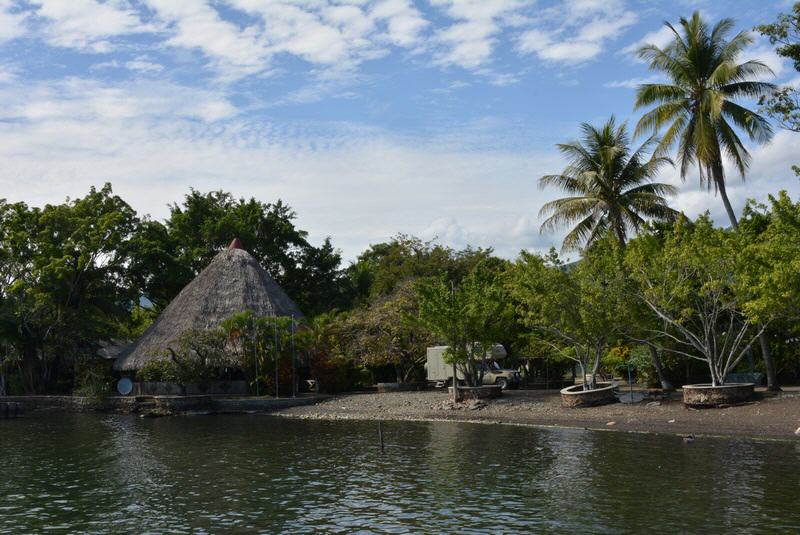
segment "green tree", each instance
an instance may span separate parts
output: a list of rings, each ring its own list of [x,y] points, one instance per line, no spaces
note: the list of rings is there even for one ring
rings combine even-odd
[[[99,190],[92,188],[85,197],[42,208],[31,208],[23,203],[0,202],[0,299],[7,340],[21,360],[24,383],[30,392],[56,388],[56,382],[67,373],[67,364],[77,359],[95,356],[99,341],[116,337],[136,296],[127,277],[127,267],[131,261],[130,242],[138,224],[134,210],[111,191],[111,186],[107,184]]]
[[[669,159],[655,154],[648,156],[648,150],[658,141],[652,137],[636,150],[631,150],[625,123],[617,126],[613,115],[604,125],[597,127],[587,123],[581,124],[582,140],[556,145],[569,161],[568,165],[559,175],[546,175],[540,178],[540,187],[555,186],[573,195],[545,203],[538,214],[545,218],[540,231],[552,231],[559,227],[575,225],[563,240],[562,250],[572,250],[590,246],[610,231],[624,248],[629,230],[638,231],[648,218],[662,221],[675,219],[676,212],[668,207],[665,195],[674,195],[676,191],[672,185],[651,182],[653,178],[664,164],[672,163]]]
[[[399,234],[388,242],[371,245],[347,270],[358,303],[364,303],[372,297],[391,294],[396,287],[410,280],[444,274],[448,281],[459,281],[479,263],[492,257],[492,249],[473,249],[469,247],[459,251],[429,241],[425,242],[415,237]]]
[[[796,70],[800,72],[800,2],[795,2],[790,12],[778,14],[776,22],[759,26],[755,29],[768,38],[773,45],[778,45],[776,52],[781,56],[790,59],[793,63]],[[766,112],[783,128],[795,132],[800,132],[800,95],[795,87],[788,86],[777,89],[774,93],[761,97],[760,102]],[[800,168],[794,166],[795,172],[800,174]]]
[[[445,354],[446,363],[455,363],[470,386],[482,386],[487,350],[497,341],[507,337],[505,331],[508,327],[509,309],[503,295],[497,271],[488,263],[480,263],[456,285],[442,276],[418,280],[416,286],[419,302],[419,320],[436,339],[443,341],[449,346]]]
[[[264,203],[253,199],[236,199],[229,193],[218,191],[203,193],[193,190],[184,199],[183,204],[170,204],[170,216],[164,223],[148,220],[144,221],[134,241],[136,253],[131,270],[146,297],[161,309],[210,262],[213,257],[236,237],[240,238],[246,250],[252,254],[308,316],[347,304],[348,288],[340,266],[341,257],[328,238],[317,248],[307,241],[307,233],[295,226],[296,213],[279,200],[275,203]]]
[[[677,222],[674,230],[662,242],[652,243],[656,238],[651,235],[642,237],[631,244],[626,254],[626,265],[633,278],[639,282],[639,297],[663,324],[652,329],[662,341],[661,347],[666,351],[707,363],[713,385],[724,385],[726,375],[734,370],[773,319],[771,313],[758,318],[746,312],[756,294],[742,284],[742,275],[746,272],[751,259],[741,254],[742,244],[739,233],[715,228],[707,215],[701,217],[691,226],[685,219]]]
[[[612,237],[607,237],[585,252],[582,262],[567,266],[563,265],[554,251],[546,258],[524,251],[510,269],[507,281],[509,293],[515,304],[521,323],[543,335],[542,340],[560,355],[577,363],[583,376],[585,389],[594,389],[602,358],[620,336],[621,304],[624,304],[623,279],[620,274],[619,247]]]
[[[745,48],[754,41],[749,32],[741,32],[727,39],[734,26],[734,20],[722,19],[710,30],[697,11],[690,19],[680,18],[681,31],[666,23],[672,34],[672,41],[663,49],[651,44],[640,47],[637,55],[649,63],[650,70],[661,72],[669,78],[669,83],[642,84],[637,91],[635,108],[655,106],[639,120],[635,133],[655,132],[667,126],[657,150],[666,152],[676,145],[681,177],[685,177],[691,166],[697,163],[701,182],[714,187],[721,197],[732,226],[738,226],[737,218],[726,193],[726,178],[722,159],[728,156],[744,179],[751,157],[735,129],[740,129],[752,140],[762,143],[768,141],[773,133],[771,125],[764,117],[735,102],[736,98],[752,98],[771,94],[775,85],[759,81],[758,76],[773,73],[764,63],[754,60],[738,63],[737,59]]]
[[[345,351],[362,365],[367,366],[392,365],[395,369],[397,382],[408,382],[421,370],[426,358],[426,348],[433,344],[433,338],[428,330],[416,320],[419,310],[416,293],[411,282],[407,281],[397,287],[390,296],[378,296],[367,305],[355,309],[344,320],[341,328],[349,332]]]

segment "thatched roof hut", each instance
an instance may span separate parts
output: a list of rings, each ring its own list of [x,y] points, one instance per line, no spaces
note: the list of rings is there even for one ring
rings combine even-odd
[[[303,315],[297,306],[252,256],[243,249],[239,240],[235,239],[228,249],[221,251],[199,275],[181,291],[140,338],[121,352],[114,365],[116,370],[139,370],[148,360],[162,358],[165,350],[186,331],[196,329],[208,329],[217,327],[223,320],[238,312],[251,311],[259,316],[292,316],[302,320]]]

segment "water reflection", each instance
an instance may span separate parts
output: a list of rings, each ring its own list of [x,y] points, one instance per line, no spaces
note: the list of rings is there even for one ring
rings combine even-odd
[[[796,472],[800,445],[703,439],[690,444],[674,437],[463,424],[384,422],[385,452],[380,453],[375,422],[322,422],[290,421],[260,416],[182,417],[152,420],[121,416],[72,415],[58,418],[32,418],[1,423],[0,533],[39,532],[56,526],[63,532],[119,533],[124,532],[226,533],[275,532],[299,533],[318,532],[581,533],[671,531],[680,533],[790,531],[800,522],[800,475]]]

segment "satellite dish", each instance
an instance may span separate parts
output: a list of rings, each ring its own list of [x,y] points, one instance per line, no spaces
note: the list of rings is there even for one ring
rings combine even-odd
[[[133,390],[133,383],[130,378],[124,377],[118,381],[117,386],[117,390],[121,395],[125,396],[130,395]]]

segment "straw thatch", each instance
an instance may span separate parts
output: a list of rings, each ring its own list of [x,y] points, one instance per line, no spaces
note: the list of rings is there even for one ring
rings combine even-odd
[[[227,250],[219,253],[199,275],[183,289],[139,339],[121,352],[114,365],[117,370],[139,370],[148,360],[162,358],[166,349],[187,330],[215,328],[225,319],[238,312],[251,311],[259,316],[292,316],[301,320],[303,315],[296,305],[250,254],[243,250],[237,238]]]

